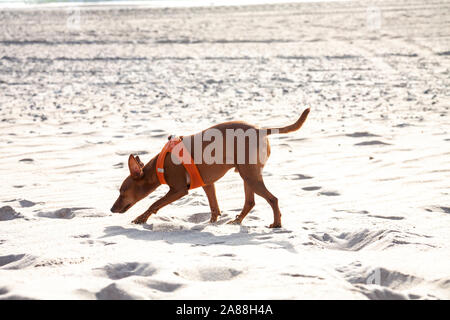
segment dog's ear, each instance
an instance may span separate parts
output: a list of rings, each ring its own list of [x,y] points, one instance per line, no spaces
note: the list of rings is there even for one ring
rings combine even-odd
[[[131,154],[129,157],[128,164],[130,173],[133,178],[137,179],[142,177],[143,176],[143,172],[142,168],[139,164],[139,163],[133,155]]]
[[[135,158],[141,168],[145,167],[144,166],[144,163],[140,160],[139,156],[136,156]]]

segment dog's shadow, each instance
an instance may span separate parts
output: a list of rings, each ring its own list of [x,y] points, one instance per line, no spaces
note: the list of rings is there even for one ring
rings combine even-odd
[[[109,226],[104,229],[104,235],[100,238],[106,238],[118,236],[125,236],[134,240],[157,241],[164,241],[170,244],[176,244],[180,243],[189,244],[193,247],[198,246],[203,246],[224,245],[231,246],[254,245],[260,245],[269,244],[272,249],[284,249],[292,253],[296,253],[295,247],[288,241],[277,238],[277,234],[291,233],[292,231],[282,229],[272,230],[265,232],[249,232],[249,227],[241,226],[238,232],[222,235],[217,235],[207,231],[203,231],[207,226],[207,224],[200,224],[195,226],[190,229],[178,229],[171,227],[160,230],[154,230],[154,224],[149,225],[145,224],[143,228],[136,226],[127,227],[119,226]]]

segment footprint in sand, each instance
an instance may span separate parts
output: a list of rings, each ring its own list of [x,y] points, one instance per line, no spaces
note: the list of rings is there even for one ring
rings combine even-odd
[[[319,192],[318,195],[333,196],[340,196],[340,194],[338,192],[334,191],[321,191],[323,192]]]
[[[193,223],[197,224],[200,223],[205,222],[210,220],[211,214],[210,212],[201,212],[203,213],[199,213],[193,214],[187,218],[187,221]]]
[[[90,211],[90,210],[95,208],[87,207],[74,207],[70,208],[63,208],[53,211],[45,212],[41,212],[37,213],[37,216],[41,217],[57,219],[71,219],[75,217],[76,216],[75,212],[79,211],[83,211],[79,214],[79,216],[86,217],[101,217],[105,216],[104,212],[98,212],[94,211],[94,212]]]
[[[273,238],[272,236],[259,236],[261,237],[257,237],[254,239],[261,240],[269,240]]]
[[[192,269],[187,269],[176,272],[176,274],[184,278],[189,280],[202,281],[225,281],[230,280],[236,277],[243,272],[233,268],[227,267],[218,266],[216,267],[200,267]]]
[[[361,211],[356,210],[352,210],[340,209],[332,209],[336,212],[354,213],[359,214],[367,214],[370,212],[366,210],[359,210]]]
[[[20,200],[19,203],[21,206],[22,207],[31,207],[37,204],[35,202],[24,199],[25,200]]]
[[[34,162],[34,159],[30,158],[23,158],[25,159],[20,159],[19,162],[27,163],[31,163]]]
[[[310,176],[301,174],[292,174],[291,176],[290,174],[291,180],[300,180],[311,179],[314,177]]]
[[[9,291],[6,287],[5,287],[1,287],[0,290],[0,297],[1,295],[5,295],[10,292]]]
[[[79,242],[82,244],[86,244],[90,246],[95,246],[102,245],[104,246],[113,245],[117,244],[114,242],[110,242],[99,240],[87,240]]]
[[[34,263],[36,259],[34,256],[25,254],[18,254],[14,255],[15,254],[11,255],[0,256],[0,269],[15,270],[26,268]]]
[[[216,257],[236,257],[236,254],[230,253],[224,253],[226,254],[221,254]]]
[[[450,213],[450,207],[440,207],[441,209],[442,210],[446,213]]]
[[[113,168],[118,169],[120,169],[124,167],[124,163],[122,162],[120,162],[115,164],[114,163]]]
[[[394,127],[402,128],[412,126],[411,124],[405,123],[401,123],[393,126]]]
[[[409,297],[405,294],[403,294],[387,288],[375,288],[377,289],[368,290],[360,289],[359,291],[371,300],[405,300]],[[417,295],[411,295],[414,297]]]
[[[405,217],[397,216],[389,216],[373,215],[368,215],[368,217],[378,218],[380,219],[397,220],[403,220],[404,218]]]
[[[129,293],[125,290],[119,287],[116,283],[112,283],[99,291],[99,292],[95,294],[95,297],[99,300],[132,300],[139,299],[139,297],[137,297]]]
[[[321,233],[310,234],[310,239],[323,246],[331,249],[351,251],[358,251],[367,248],[382,250],[400,245],[420,245],[433,248],[434,246],[428,243],[423,242],[424,235],[417,235],[409,233],[403,233],[399,231],[389,229],[373,230],[364,229],[360,231],[348,232],[343,232],[335,235],[326,233],[319,234]],[[411,237],[415,237],[423,241],[421,242],[413,242]]]
[[[88,234],[82,234],[78,235],[72,237],[74,238],[88,238],[92,237]]]
[[[19,213],[18,213],[10,206],[5,206],[0,208],[0,221],[6,221],[15,219],[19,218],[23,218],[23,216]]]
[[[117,280],[132,276],[144,276],[142,277],[152,276],[158,270],[149,264],[145,263],[131,262],[126,263],[109,264],[102,268],[94,269],[96,270],[100,270],[101,273],[106,275],[109,279],[113,280]]]
[[[297,278],[310,278],[315,279],[324,280],[326,279],[319,276],[310,275],[295,273],[283,273],[280,275],[287,276]]]
[[[2,267],[13,262],[18,261],[24,257],[26,255],[24,254],[21,254],[17,255],[12,255],[0,256],[0,267]]]
[[[364,267],[358,261],[348,265],[336,268],[339,273],[343,274],[344,279],[354,286],[356,290],[367,296],[370,299],[416,299],[421,298],[421,296],[413,293],[402,293],[403,289],[409,291],[418,285],[422,284],[425,280],[422,278],[410,275],[380,267]]]
[[[364,137],[378,137],[378,135],[372,134],[368,132],[355,132],[351,134],[346,134],[346,136],[351,137],[357,138]]]
[[[438,206],[433,206],[429,208],[424,209],[427,211],[430,212],[435,212],[450,213],[450,207]]]
[[[389,145],[391,144],[387,143],[377,140],[373,140],[369,141],[366,141],[354,144],[356,146],[360,146],[377,145]]]
[[[315,191],[320,189],[323,187],[317,186],[311,186],[307,187],[303,187],[302,190],[309,191]]]
[[[64,219],[71,219],[75,217],[75,213],[72,211],[75,211],[71,208],[63,208],[55,211],[45,212],[39,212],[36,216],[49,218]]]
[[[182,284],[176,283],[171,283],[162,281],[150,280],[143,283],[147,286],[152,289],[158,290],[159,291],[168,293],[173,292],[177,290],[183,286]]]

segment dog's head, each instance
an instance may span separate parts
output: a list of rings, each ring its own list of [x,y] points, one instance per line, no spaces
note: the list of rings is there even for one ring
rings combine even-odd
[[[124,213],[136,203],[152,192],[159,186],[159,182],[156,176],[156,173],[151,170],[144,170],[144,165],[137,156],[129,155],[128,164],[130,174],[123,182],[120,188],[120,194],[111,209],[111,212],[116,213]]]

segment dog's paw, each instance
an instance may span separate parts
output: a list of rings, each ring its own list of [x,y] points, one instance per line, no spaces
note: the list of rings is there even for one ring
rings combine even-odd
[[[219,216],[221,216],[221,214],[220,210],[216,210],[211,212],[211,217],[209,222],[212,223],[213,223],[217,222]]]
[[[232,220],[226,223],[229,224],[236,225],[240,225],[241,223],[242,222],[238,219],[233,219],[235,220]]]
[[[281,223],[272,223],[270,226],[269,224],[269,228],[281,228],[282,227]]]
[[[147,221],[148,217],[144,214],[144,215],[139,216],[131,222],[134,224],[143,224]]]

